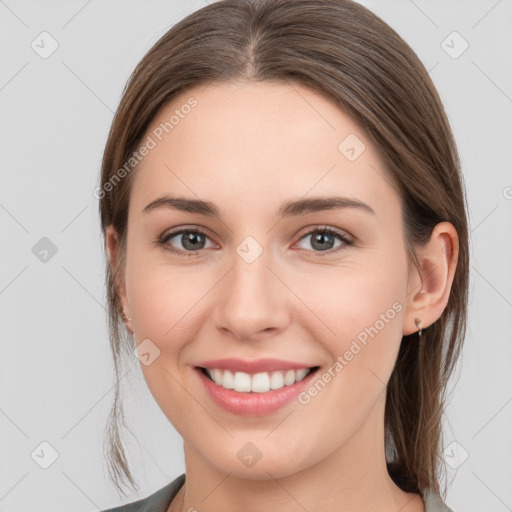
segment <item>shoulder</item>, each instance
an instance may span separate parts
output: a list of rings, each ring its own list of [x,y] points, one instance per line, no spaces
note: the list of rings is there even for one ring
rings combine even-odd
[[[423,492],[423,497],[425,504],[425,512],[455,512],[446,505],[438,494],[434,493],[431,490],[427,489]]]
[[[185,482],[185,472],[174,480],[165,486],[149,496],[140,500],[117,507],[101,511],[102,512],[166,512],[171,502]]]

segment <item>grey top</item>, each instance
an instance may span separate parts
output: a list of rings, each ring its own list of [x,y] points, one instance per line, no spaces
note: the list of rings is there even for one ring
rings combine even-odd
[[[132,503],[102,511],[103,512],[166,512],[172,501],[184,483],[185,481],[185,472],[169,484],[147,497]],[[433,493],[428,490],[424,492],[425,512],[453,512],[453,510],[446,506],[441,499],[439,495]]]

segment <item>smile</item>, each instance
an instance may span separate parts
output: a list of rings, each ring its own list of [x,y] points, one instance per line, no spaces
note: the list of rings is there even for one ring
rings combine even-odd
[[[233,414],[257,416],[270,414],[293,402],[297,397],[310,383],[320,366],[308,367],[304,364],[268,359],[245,361],[237,359],[220,359],[204,362],[194,368],[206,392],[206,396],[223,409]]]
[[[225,389],[241,392],[266,393],[272,390],[277,390],[294,384],[301,381],[310,373],[319,367],[312,368],[303,368],[296,370],[285,370],[252,374],[240,371],[234,372],[217,368],[201,368],[207,377],[217,384]]]

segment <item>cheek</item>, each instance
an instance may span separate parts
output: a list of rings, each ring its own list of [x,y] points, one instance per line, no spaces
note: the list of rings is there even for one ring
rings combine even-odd
[[[183,331],[184,327],[194,315],[194,306],[209,289],[204,280],[197,279],[197,269],[165,265],[161,260],[155,263],[153,258],[146,256],[140,250],[140,254],[134,253],[132,260],[127,259],[126,290],[135,332],[140,336],[161,341],[170,339],[179,340],[178,333]]]
[[[186,353],[186,347],[198,337],[198,332],[209,317],[201,302],[215,282],[216,275],[210,276],[204,272],[200,273],[194,265],[178,267],[163,263],[161,256],[155,263],[155,258],[141,250],[134,250],[132,254],[128,254],[126,270],[126,290],[137,346],[147,340],[156,346],[155,351],[159,355],[150,365],[141,364],[141,368],[149,388],[159,404],[180,396],[181,390],[175,379],[182,380],[181,373],[185,365],[184,357]]]
[[[172,424],[180,431],[186,431],[185,425],[191,421],[187,407],[187,395],[183,389],[181,369],[181,357],[183,349],[187,342],[195,337],[195,328],[193,304],[197,302],[199,291],[187,284],[187,279],[182,273],[166,268],[160,264],[156,265],[142,259],[133,258],[132,268],[127,260],[126,288],[137,346],[146,346],[151,354],[158,354],[147,366],[141,358],[140,367],[147,385],[156,402]]]
[[[303,313],[297,316],[303,330],[313,334],[313,338],[327,350],[333,361],[339,356],[343,357],[345,379],[356,379],[360,382],[363,375],[371,376],[370,369],[385,382],[392,371],[402,337],[403,293],[406,274],[399,255],[397,254],[387,262],[380,258],[373,263],[357,261],[349,262],[338,268],[330,268],[325,272],[294,282],[293,289],[307,306]]]

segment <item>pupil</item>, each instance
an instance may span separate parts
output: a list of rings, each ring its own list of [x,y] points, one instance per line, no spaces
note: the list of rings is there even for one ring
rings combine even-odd
[[[194,233],[187,233],[186,235],[185,233],[184,244],[183,242],[184,247],[192,250],[196,250],[198,249],[197,245],[201,243],[200,237],[202,236],[202,235]],[[188,246],[187,248],[187,244],[191,244]]]
[[[329,247],[326,247],[325,238],[329,239],[330,238],[332,243],[332,239],[333,237],[329,234],[323,233],[319,233],[314,238],[313,245],[317,244],[318,242],[319,246],[317,247],[321,250],[325,250],[331,248],[329,243]]]

